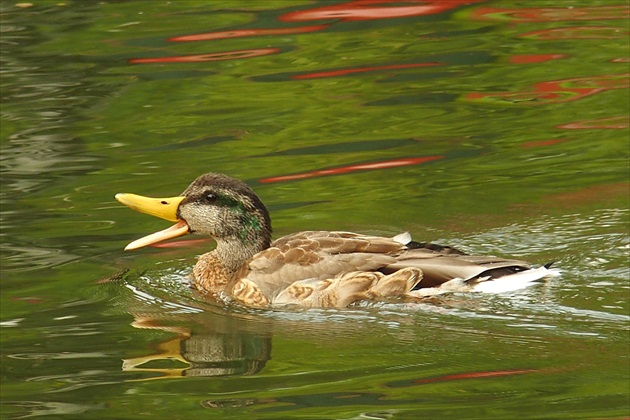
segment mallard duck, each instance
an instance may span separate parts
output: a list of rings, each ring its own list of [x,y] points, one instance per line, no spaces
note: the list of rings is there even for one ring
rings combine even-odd
[[[126,193],[117,194],[115,198],[132,209],[175,222],[173,226],[131,242],[124,250],[131,250],[190,233],[208,235],[216,241],[216,248],[200,256],[192,271],[195,286],[201,293],[224,294],[250,307],[271,307],[283,305],[296,305],[304,307],[345,307],[359,301],[373,301],[397,299],[416,299],[448,292],[482,291],[500,291],[516,289],[556,273],[549,265],[536,268],[524,261],[485,256],[471,256],[451,247],[413,241],[407,232],[390,238],[338,231],[306,231],[288,235],[271,242],[272,229],[270,216],[263,202],[248,185],[241,181],[219,173],[207,173],[197,178],[180,196],[168,198],[152,198]]]

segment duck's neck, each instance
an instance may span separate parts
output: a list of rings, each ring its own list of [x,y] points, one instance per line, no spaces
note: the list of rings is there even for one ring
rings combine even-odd
[[[255,254],[269,247],[269,239],[262,239],[255,241],[244,241],[239,238],[227,238],[217,241],[217,247],[212,251],[202,255],[193,270],[193,277],[198,288],[204,291],[214,293],[222,291],[233,281],[245,262]]]
[[[255,254],[267,248],[270,244],[262,242],[247,242],[237,238],[230,238],[217,241],[217,246],[213,253],[218,259],[223,267],[232,275],[233,275],[241,268],[243,264]]]

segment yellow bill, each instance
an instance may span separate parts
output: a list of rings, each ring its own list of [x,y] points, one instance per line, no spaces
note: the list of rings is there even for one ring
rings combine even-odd
[[[186,222],[177,218],[177,210],[179,205],[185,197],[181,196],[166,198],[153,198],[127,193],[119,193],[114,197],[121,203],[137,211],[148,214],[167,220],[177,222],[176,224],[166,229],[148,235],[132,242],[125,247],[125,250],[132,250],[190,233]]]
[[[185,197],[181,196],[166,198],[156,198],[146,197],[134,194],[126,193],[120,193],[115,195],[116,200],[136,211],[148,214],[167,220],[175,222],[180,221],[177,217],[177,211],[179,204],[183,201]]]

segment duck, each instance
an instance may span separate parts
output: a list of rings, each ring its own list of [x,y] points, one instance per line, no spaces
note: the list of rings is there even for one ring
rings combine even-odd
[[[469,255],[453,247],[414,241],[408,231],[389,238],[344,231],[304,231],[290,234],[272,241],[272,227],[269,212],[257,194],[245,182],[221,173],[207,173],[198,177],[178,197],[154,198],[128,193],[115,194],[116,200],[134,210],[173,222],[172,226],[130,242],[124,250],[134,250],[187,234],[207,235],[215,240],[216,248],[200,256],[191,273],[193,286],[204,295],[228,298],[248,307],[263,308],[294,306],[305,308],[343,308],[363,302],[394,301],[416,301],[446,293],[461,292],[501,292],[519,289],[559,273],[549,263],[536,268],[526,261],[490,256]]]

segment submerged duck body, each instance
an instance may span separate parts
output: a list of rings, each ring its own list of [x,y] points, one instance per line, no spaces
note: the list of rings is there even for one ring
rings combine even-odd
[[[242,181],[217,173],[208,173],[197,178],[180,196],[168,198],[150,198],[132,194],[116,194],[117,200],[135,210],[175,222],[173,226],[130,243],[125,250],[135,249],[189,233],[194,233],[211,236],[218,244],[215,249],[200,256],[193,270],[194,284],[200,291],[213,294],[224,293],[246,305],[256,307],[295,305],[306,307],[345,307],[355,302],[365,300],[415,299],[453,291],[503,291],[517,289],[556,273],[547,266],[532,268],[528,262],[494,257],[467,255],[451,247],[415,242],[407,232],[390,238],[335,231],[306,231],[288,235],[271,242],[272,227],[268,211],[254,191]]]

